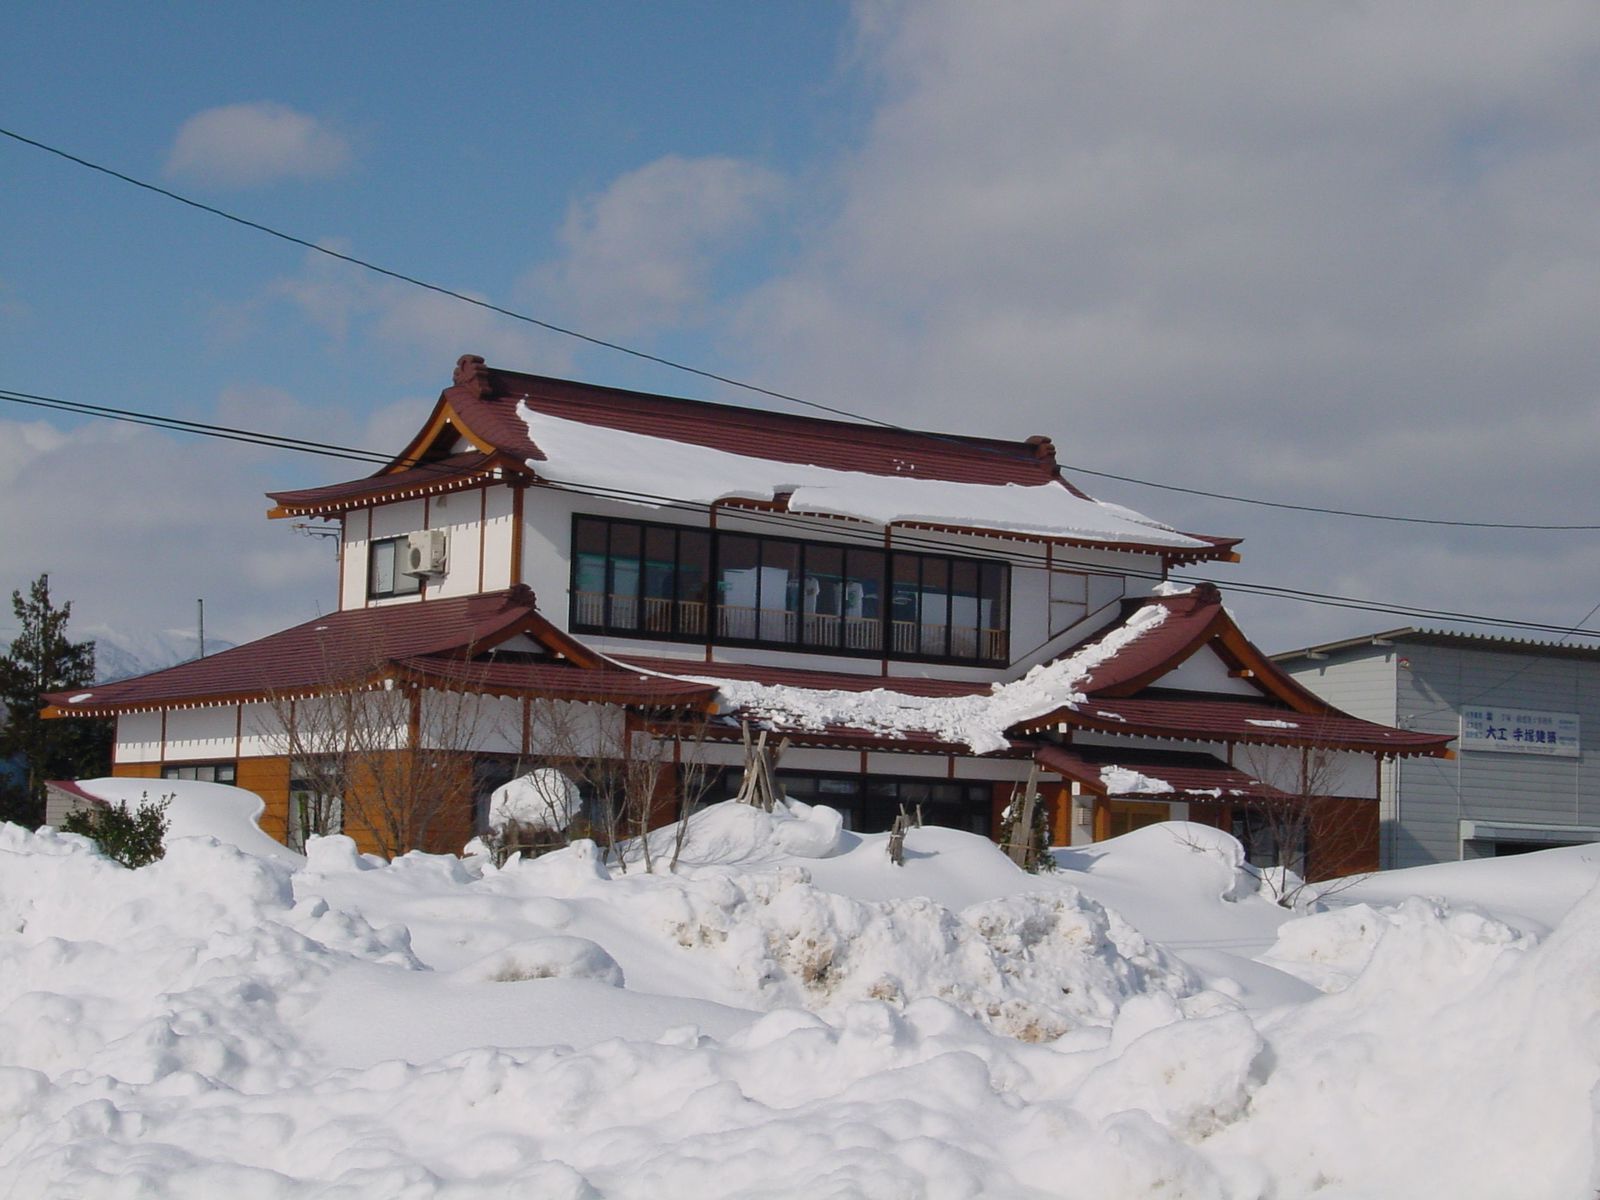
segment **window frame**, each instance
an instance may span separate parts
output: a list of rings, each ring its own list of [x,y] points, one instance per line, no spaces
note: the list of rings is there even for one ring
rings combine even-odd
[[[420,576],[407,575],[400,568],[401,546],[409,544],[407,534],[375,539],[368,542],[366,599],[383,599],[421,594],[423,581]],[[392,556],[392,582],[390,591],[377,590],[377,565],[381,546],[389,548]],[[402,579],[410,581],[410,587],[397,586]]]
[[[160,779],[169,779],[221,783],[230,786],[237,786],[237,760],[209,760],[205,761],[162,763]],[[225,770],[229,776],[226,780],[217,778],[218,770]],[[212,774],[207,778],[202,778],[196,773],[203,770],[209,770]]]
[[[574,632],[710,645],[773,649],[856,658],[992,667],[1010,663],[1010,564],[991,558],[890,549],[737,530],[717,530],[576,512],[572,518],[569,573],[569,628]],[[754,553],[750,564],[737,569],[754,571],[754,607],[748,621],[754,636],[723,633],[729,608],[725,603],[724,563],[734,547],[748,542]],[[896,565],[914,566],[915,614],[909,649],[895,646]],[[858,614],[855,620],[870,621],[877,630],[876,646],[853,646],[846,625],[849,584],[863,581],[874,585],[876,595],[856,597],[859,605],[878,609],[871,618]],[[649,597],[647,547],[664,532],[672,533],[673,559],[664,572],[673,582],[673,597]],[[823,570],[814,564],[839,564],[837,614],[808,613],[805,586]],[[956,631],[970,628],[952,623],[959,599],[971,600],[978,621],[987,601],[997,627],[972,626],[973,654],[956,653]],[[705,538],[707,571],[695,598],[684,595],[685,536]],[[614,530],[624,527],[629,543],[636,541],[631,598],[614,593],[617,574]],[[578,551],[581,532],[590,543],[603,540],[603,594],[580,588],[580,575],[596,578],[595,550]],[[787,583],[779,606],[764,605],[769,570],[784,570]],[[644,613],[647,599],[671,602],[672,621],[652,627]],[[925,627],[920,618],[929,597],[941,598],[942,620]],[[699,604],[699,628],[687,628],[685,604]],[[973,596],[954,591],[958,577],[975,580]],[[775,626],[784,636],[759,636]],[[806,618],[833,614],[833,623]],[[626,620],[615,619],[617,608],[629,611]],[[832,630],[831,641],[819,636],[824,627]],[[930,591],[923,581],[944,580]],[[998,651],[992,655],[982,653],[991,642]],[[787,560],[768,568],[768,558]]]

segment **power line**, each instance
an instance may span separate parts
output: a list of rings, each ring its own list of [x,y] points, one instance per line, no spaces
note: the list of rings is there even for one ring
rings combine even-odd
[[[140,189],[266,235],[374,273],[585,343],[756,394],[881,428],[941,440],[958,440],[942,435],[909,429],[896,423],[822,403],[701,368],[526,314],[358,257],[350,255],[127,174],[11,130],[0,127],[0,135]],[[1600,523],[1485,522],[1369,512],[1247,497],[1116,474],[1074,464],[1060,463],[1061,467],[1075,473],[1226,502],[1327,516],[1429,526],[1535,532],[1600,532]],[[976,447],[963,439],[962,445],[996,454],[1006,453],[996,447]]]
[[[408,463],[385,454],[323,442],[74,401],[0,388],[0,400],[31,406],[224,440],[379,465],[428,465],[412,460]],[[1209,583],[1232,592],[1333,607],[1536,632],[1600,636],[1578,628],[1392,603],[1245,581],[1222,581],[1200,576],[1172,576],[1177,583]],[[713,504],[672,496],[544,478],[544,484],[580,494],[703,515],[711,511]],[[1107,568],[1056,557],[1054,567],[1086,575],[1163,580],[1165,572]],[[1047,567],[1046,555],[1003,545],[985,552],[984,557],[1034,569]],[[796,517],[753,510],[740,512],[740,518],[752,524],[794,532]],[[882,547],[877,534],[843,526],[829,531],[831,539],[871,547]],[[916,533],[903,532],[896,543],[905,548],[949,553],[949,545]],[[441,467],[437,471],[438,479],[465,478],[471,471]]]
[[[1341,509],[1246,497],[1141,479],[1071,464],[1060,464],[1066,469],[1075,473],[1216,500],[1300,512],[1386,522],[1462,528],[1519,531],[1598,531],[1600,524],[1583,523],[1559,524],[1512,522],[1488,522],[1420,517]]]

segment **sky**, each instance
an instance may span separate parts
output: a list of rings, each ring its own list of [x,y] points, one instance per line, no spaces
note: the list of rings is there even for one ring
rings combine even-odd
[[[1386,4],[927,3],[214,5],[33,5],[16,13],[0,48],[0,127],[300,237],[585,333],[868,417],[954,433],[1052,437],[1068,476],[1089,491],[1190,531],[1244,538],[1241,561],[1192,575],[1569,627],[1598,605],[1596,531],[1485,530],[1361,520],[1223,501],[1090,475],[1086,471],[1289,504],[1461,521],[1600,525],[1600,338],[1600,10],[1584,0],[1507,4],[1431,0]],[[768,408],[780,403],[545,331],[333,261],[0,137],[0,388],[393,453],[420,423],[462,352],[508,368]],[[208,636],[243,641],[310,618],[335,604],[332,546],[265,517],[265,492],[360,476],[363,465],[0,404],[0,595],[47,571],[78,632],[190,629],[203,596]],[[1254,641],[1273,651],[1425,621],[1233,592],[1229,604]]]

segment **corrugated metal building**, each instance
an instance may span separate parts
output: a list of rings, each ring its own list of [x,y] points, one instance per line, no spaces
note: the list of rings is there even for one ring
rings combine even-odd
[[[1276,655],[1274,660],[1300,683],[1348,713],[1406,730],[1456,735],[1454,759],[1389,759],[1380,776],[1381,863],[1387,869],[1600,841],[1600,759],[1582,740],[1600,735],[1600,648],[1403,628]]]

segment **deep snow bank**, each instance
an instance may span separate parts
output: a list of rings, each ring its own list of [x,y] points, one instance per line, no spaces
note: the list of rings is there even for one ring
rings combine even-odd
[[[1600,897],[1589,896],[1544,943],[1487,915],[1420,901],[1283,922],[1270,959],[1328,991],[1266,1013],[1240,1011],[1101,900],[1121,889],[1199,945],[1252,909],[1250,896],[1223,899],[1234,878],[1226,845],[1149,835],[1104,848],[1055,880],[1007,874],[981,840],[930,830],[908,868],[892,868],[871,839],[781,832],[790,816],[712,810],[680,876],[609,871],[591,846],[496,870],[484,861],[413,855],[389,864],[358,855],[346,838],[318,841],[300,870],[200,839],[177,840],[162,863],[131,873],[98,856],[83,839],[0,827],[0,1193],[21,1196],[808,1196],[1567,1197],[1593,1193],[1595,1093],[1600,1073]],[[784,851],[795,837],[820,859]],[[903,894],[918,877],[934,895]]]

